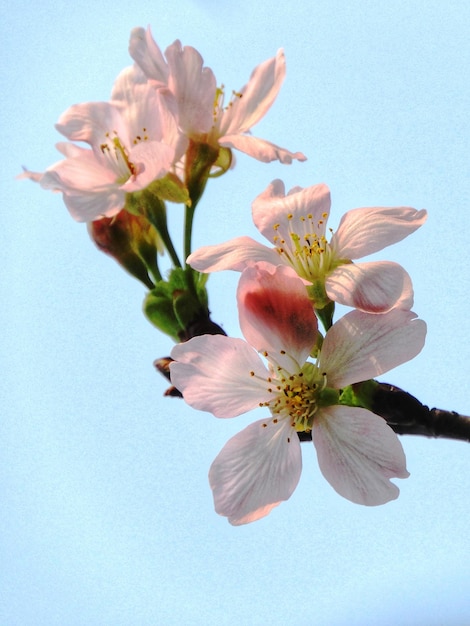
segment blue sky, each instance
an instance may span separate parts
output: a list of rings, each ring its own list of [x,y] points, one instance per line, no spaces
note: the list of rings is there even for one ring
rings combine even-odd
[[[400,499],[379,508],[362,508],[339,497],[320,475],[312,446],[303,443],[303,476],[293,497],[258,523],[236,529],[214,513],[207,478],[208,467],[227,439],[255,418],[251,415],[224,421],[188,408],[179,400],[162,398],[166,382],[153,371],[152,360],[171,351],[171,341],[155,332],[140,312],[144,289],[90,243],[84,226],[71,220],[60,198],[16,177],[23,165],[41,171],[59,158],[53,144],[61,139],[53,126],[60,114],[72,103],[108,99],[115,75],[131,62],[126,49],[131,27],[150,24],[162,49],[177,38],[197,48],[228,90],[243,86],[255,65],[285,48],[288,73],[278,100],[253,133],[287,148],[304,152],[309,161],[288,166],[259,163],[240,154],[234,170],[211,184],[196,213],[195,246],[246,234],[259,237],[251,221],[250,203],[275,178],[282,178],[288,187],[326,182],[332,193],[331,227],[336,227],[343,212],[353,207],[407,205],[429,210],[428,224],[403,242],[375,256],[403,264],[414,280],[415,310],[428,324],[427,344],[419,357],[380,378],[409,390],[428,405],[469,413],[468,376],[470,319],[466,312],[470,282],[468,269],[470,100],[470,9],[466,2],[335,1],[290,3],[209,1],[64,3],[46,1],[36,5],[21,0],[3,11],[1,88],[3,227],[0,233],[0,307],[3,331],[1,340],[0,501],[0,623],[8,626],[240,625],[389,626],[460,626],[470,622],[469,514],[470,462],[467,443],[402,437],[411,478],[400,482]],[[209,278],[212,315],[233,336],[240,336],[235,304],[236,274],[224,273]],[[177,206],[170,225],[177,234],[181,213]]]

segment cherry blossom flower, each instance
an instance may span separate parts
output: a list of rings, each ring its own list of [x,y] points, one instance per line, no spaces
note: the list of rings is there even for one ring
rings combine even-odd
[[[302,462],[298,432],[311,432],[321,471],[336,491],[349,500],[366,505],[379,505],[396,498],[400,490],[388,479],[408,477],[403,450],[397,436],[382,418],[363,408],[339,405],[339,390],[354,383],[373,378],[414,357],[424,346],[425,324],[411,312],[397,309],[383,315],[374,315],[355,310],[338,320],[326,334],[320,352],[315,348],[317,341],[316,318],[302,282],[289,267],[260,263],[243,270],[237,293],[240,324],[246,340],[218,335],[199,336],[175,347],[172,352],[171,380],[192,407],[210,412],[221,418],[231,418],[258,407],[268,407],[271,415],[255,422],[230,439],[213,462],[209,475],[216,511],[235,525],[252,522],[266,515],[276,506],[291,496],[300,478]],[[309,360],[310,353],[316,353],[315,361]]]
[[[426,219],[428,212],[407,207],[376,207],[353,209],[344,215],[337,230],[328,242],[326,227],[331,205],[329,188],[324,184],[303,188],[295,187],[285,196],[283,181],[274,180],[263,193],[256,198],[252,206],[253,221],[258,229],[275,247],[270,248],[246,236],[238,237],[222,244],[203,247],[188,256],[188,264],[201,272],[212,272],[227,269],[241,271],[250,263],[260,261],[291,266],[306,283],[311,283],[310,292],[318,308],[325,306],[330,300],[371,313],[383,313],[395,308],[410,309],[413,303],[413,291],[410,277],[400,265],[390,262],[379,261],[360,263],[351,262],[401,240],[421,226]]]
[[[162,95],[148,84],[142,73],[136,68],[127,68],[116,79],[110,102],[91,102],[74,105],[62,114],[56,127],[68,140],[89,143],[91,150],[65,141],[56,145],[58,149],[66,158],[51,166],[43,173],[25,171],[23,176],[39,183],[43,188],[62,192],[65,203],[74,219],[87,222],[104,217],[112,217],[122,210],[126,201],[126,194],[146,188],[152,181],[164,177],[186,148],[187,140],[181,137],[174,118],[167,108]]]
[[[131,34],[129,50],[132,57],[148,78],[158,88],[162,88],[172,103],[171,108],[176,112],[181,130],[192,140],[199,143],[206,143],[217,149],[221,147],[237,149],[263,162],[278,160],[284,163],[291,163],[293,159],[303,161],[307,158],[300,152],[293,153],[265,140],[253,137],[247,133],[268,111],[278,94],[286,73],[285,55],[280,49],[275,57],[267,60],[255,68],[248,83],[240,90],[234,93],[226,106],[224,99],[224,89],[217,86],[216,78],[211,69],[203,66],[203,58],[197,50],[189,46],[183,47],[178,39],[167,48],[164,56],[154,40],[150,28],[134,28]]]

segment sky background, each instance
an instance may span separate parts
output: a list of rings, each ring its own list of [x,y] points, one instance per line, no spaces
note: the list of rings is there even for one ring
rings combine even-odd
[[[197,247],[246,234],[260,238],[251,221],[250,203],[275,178],[283,178],[287,188],[326,182],[333,193],[330,226],[336,228],[343,213],[354,207],[407,205],[429,210],[428,224],[404,241],[374,257],[403,263],[415,282],[415,311],[429,324],[426,346],[417,358],[380,378],[406,389],[427,405],[469,413],[468,378],[470,318],[468,314],[469,275],[470,7],[467,1],[307,1],[295,2],[186,0],[82,2],[2,3],[1,135],[3,160],[0,176],[2,199],[0,310],[2,328],[0,358],[0,625],[9,626],[285,625],[300,626],[464,626],[470,624],[470,457],[467,443],[403,436],[410,478],[399,482],[400,498],[384,506],[366,509],[340,498],[321,476],[312,445],[302,444],[304,471],[294,495],[261,521],[235,529],[215,513],[207,480],[208,467],[227,439],[260,415],[253,414],[223,421],[162,396],[167,384],[153,369],[152,360],[169,353],[172,341],[155,331],[140,312],[145,289],[90,243],[84,225],[72,221],[60,197],[16,177],[23,165],[40,172],[60,158],[53,145],[61,138],[52,125],[71,103],[108,99],[115,76],[132,61],[126,51],[131,28],[150,24],[162,50],[176,39],[197,48],[229,92],[244,85],[255,65],[285,48],[288,74],[276,103],[253,132],[286,148],[305,152],[309,161],[288,166],[260,163],[238,154],[235,170],[211,182],[196,214],[194,242]],[[235,299],[238,275],[226,272],[209,278],[212,317],[232,336],[240,336]],[[175,205],[169,226],[177,239],[183,211]]]

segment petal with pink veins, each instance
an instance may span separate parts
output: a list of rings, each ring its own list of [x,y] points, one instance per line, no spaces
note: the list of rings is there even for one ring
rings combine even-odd
[[[241,271],[251,262],[263,261],[274,264],[282,262],[277,252],[247,236],[241,236],[221,244],[206,246],[200,248],[194,252],[188,257],[187,262],[190,266],[202,272],[212,272],[230,269],[230,270]]]
[[[325,282],[326,292],[330,299],[344,305],[350,306],[371,313],[384,313],[398,305],[402,308],[410,309],[413,304],[413,292],[411,280],[406,271],[398,264],[384,261],[342,265],[337,268],[327,277]]]
[[[372,506],[383,504],[398,497],[399,490],[389,479],[394,477],[406,478],[410,475],[406,469],[406,461],[402,446],[397,436],[382,418],[364,409],[342,406],[323,408],[315,418],[313,425],[313,440],[317,453],[320,468],[325,478],[339,494],[355,503]]]
[[[206,335],[196,337],[174,347],[170,355],[174,360],[170,366],[172,384],[182,393],[186,402],[194,408],[213,413],[216,417],[227,418],[242,414],[257,407],[260,403],[272,400],[272,394],[268,390],[268,372],[258,355],[244,340],[219,335]]]
[[[296,431],[292,428],[288,419],[283,419],[277,422],[270,418],[255,422],[230,439],[213,462],[209,472],[209,481],[213,494],[216,513],[228,518],[229,522],[234,525],[246,524],[257,520],[267,515],[272,509],[291,496],[299,482],[302,466],[300,443]]]
[[[267,358],[292,373],[301,369],[315,344],[317,336],[317,319],[315,315],[304,284],[297,276],[293,269],[285,266],[275,266],[267,264],[256,264],[255,266],[246,268],[241,275],[237,293],[240,326],[247,341],[260,352],[267,352]]]
[[[354,260],[376,252],[392,244],[397,243],[416,230],[426,221],[427,213],[424,209],[419,211],[409,207],[371,207],[350,210],[342,218],[339,226],[332,238],[330,243],[338,257]]]
[[[322,346],[319,361],[319,370],[326,373],[329,387],[340,388],[358,382],[374,378],[415,357],[425,345],[426,325],[424,321],[416,319],[416,313],[399,309],[394,309],[381,315],[371,314],[355,310],[340,318],[328,331]]]

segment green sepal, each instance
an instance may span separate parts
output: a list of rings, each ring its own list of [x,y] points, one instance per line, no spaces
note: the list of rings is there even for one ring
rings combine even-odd
[[[147,318],[157,329],[171,337],[175,342],[179,342],[182,329],[174,311],[172,295],[165,292],[168,284],[164,281],[160,281],[153,290],[149,292],[144,300],[143,307],[144,314]]]
[[[378,382],[372,379],[347,386],[341,390],[339,401],[340,404],[348,406],[365,408],[371,410],[372,405],[375,392],[378,386]]]
[[[189,268],[174,268],[170,273],[168,280],[158,282],[145,298],[143,306],[144,313],[151,323],[162,332],[168,335],[178,342],[188,335],[188,330],[197,320],[209,318],[207,291],[205,287],[209,275],[200,274]]]
[[[333,388],[325,387],[318,395],[317,403],[319,407],[325,407],[335,405],[339,403],[339,398],[340,394],[338,390]]]
[[[151,183],[147,189],[149,192],[163,200],[175,203],[190,204],[190,198],[188,190],[180,178],[173,173],[169,172],[166,176]]]

